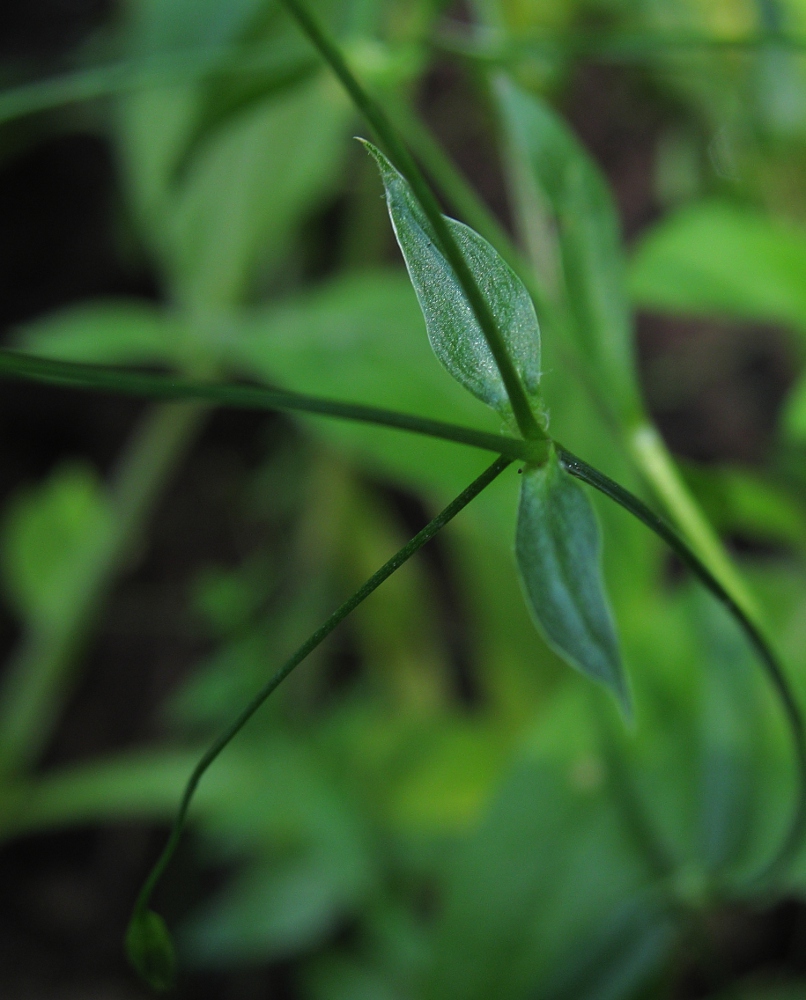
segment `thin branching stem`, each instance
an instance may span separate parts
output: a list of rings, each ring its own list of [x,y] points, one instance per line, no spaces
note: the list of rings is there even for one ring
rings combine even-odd
[[[85,390],[95,390],[131,396],[180,401],[199,400],[230,407],[259,410],[308,413],[396,429],[463,444],[526,461],[539,460],[544,453],[543,442],[529,442],[502,434],[497,434],[377,407],[326,399],[268,387],[195,381],[171,375],[149,374],[124,369],[41,358],[0,348],[0,376],[14,377]]]
[[[201,778],[212,763],[259,709],[276,689],[311,652],[322,643],[341,622],[491,483],[511,464],[512,458],[501,456],[443,510],[393,556],[326,620],[274,675],[232,722],[214,741],[198,762],[187,782],[170,836],[163,851],[143,886],[136,902],[134,912],[135,918],[146,910],[155,887],[170,861],[180,840],[189,807]]]
[[[506,66],[523,59],[582,59],[595,62],[620,64],[650,62],[658,59],[679,60],[686,58],[717,55],[756,54],[773,48],[798,54],[806,50],[806,36],[777,31],[769,31],[730,37],[688,32],[652,31],[605,33],[579,32],[547,33],[527,35],[512,39],[494,32],[469,31],[466,24],[446,24],[438,34],[430,40],[431,46],[438,51],[487,65]]]
[[[363,114],[390,156],[394,164],[410,184],[435,233],[436,237],[460,284],[476,318],[502,378],[520,431],[526,440],[546,440],[547,436],[536,420],[520,377],[510,356],[498,324],[443,216],[439,204],[411,154],[382,108],[365,90],[351,71],[338,47],[300,0],[280,0],[336,75],[357,107]]]
[[[770,879],[785,869],[801,846],[806,829],[806,728],[801,711],[783,668],[774,652],[758,627],[709,569],[680,537],[673,528],[636,497],[617,483],[564,448],[557,446],[558,459],[567,472],[601,492],[641,521],[666,543],[710,592],[723,604],[742,629],[756,652],[767,676],[781,703],[793,741],[798,775],[798,786],[795,805],[789,826],[778,850],[758,878]]]

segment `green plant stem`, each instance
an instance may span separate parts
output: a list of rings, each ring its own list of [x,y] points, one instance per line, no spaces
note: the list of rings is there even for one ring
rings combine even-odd
[[[187,782],[168,841],[142,888],[135,905],[133,919],[146,910],[155,887],[170,861],[180,840],[189,807],[202,776],[218,756],[277,688],[308,655],[327,638],[336,627],[386,580],[434,536],[512,463],[510,458],[501,456],[442,511],[393,556],[326,620],[286,662],[254,697],[231,724],[211,745],[198,762]]]
[[[4,375],[75,388],[166,400],[198,400],[226,406],[260,410],[299,412],[333,417],[411,432],[471,446],[526,461],[540,461],[545,451],[544,442],[527,442],[520,439],[370,406],[335,401],[277,389],[243,385],[193,381],[174,376],[145,374],[128,370],[47,359],[0,349],[0,376]]]
[[[648,62],[664,57],[680,57],[726,53],[754,53],[773,47],[795,52],[806,50],[806,37],[776,31],[733,37],[718,37],[699,33],[657,32],[648,31],[629,33],[571,33],[535,35],[510,39],[499,33],[470,33],[464,25],[445,29],[429,43],[438,51],[488,65],[505,66],[525,58],[580,58],[607,63]]]
[[[610,478],[558,445],[557,452],[562,466],[572,475],[601,492],[641,521],[666,543],[710,592],[723,604],[742,629],[758,656],[765,672],[782,706],[793,741],[798,775],[798,788],[792,818],[783,840],[777,852],[759,877],[769,878],[786,868],[801,846],[806,828],[806,730],[802,714],[782,667],[767,641],[755,623],[705,564],[667,523],[659,517],[637,498]]]
[[[265,46],[241,46],[208,47],[163,53],[83,68],[0,91],[0,124],[31,114],[153,86],[167,85],[197,80],[213,72],[239,76],[276,70],[278,62],[292,63],[265,52]],[[528,38],[508,43],[468,36],[466,31],[446,32],[427,42],[435,49],[488,65],[504,65],[524,56],[560,56],[583,57],[615,62],[643,61],[661,56],[706,52],[750,52],[772,46],[797,52],[806,48],[806,39],[784,33],[775,33],[731,39],[664,33],[646,33],[610,36],[566,34]],[[310,61],[292,57],[302,70]]]
[[[88,640],[93,625],[114,577],[127,563],[166,480],[195,433],[205,410],[199,406],[164,405],[153,408],[142,420],[124,454],[108,491],[114,519],[111,534],[74,585],[69,608],[58,621],[31,625],[7,668],[0,694],[0,774],[8,775],[31,768],[48,742],[71,686],[74,663]]]
[[[280,0],[336,75],[359,110],[363,113],[395,165],[406,178],[431,225],[444,254],[454,271],[480,327],[503,381],[521,434],[528,440],[546,440],[546,435],[536,420],[521,380],[510,357],[497,323],[442,215],[439,204],[410,153],[380,105],[369,96],[350,69],[337,46],[300,0]]]
[[[761,616],[757,604],[713,529],[683,480],[672,457],[654,425],[647,420],[624,433],[632,457],[645,479],[702,559],[742,608],[744,614],[758,622]]]

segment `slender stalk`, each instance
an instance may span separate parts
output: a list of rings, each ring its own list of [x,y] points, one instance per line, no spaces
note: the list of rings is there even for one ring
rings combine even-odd
[[[537,282],[534,269],[462,176],[431,134],[400,102],[394,105],[395,115],[407,139],[439,186],[440,190],[461,213],[497,250],[523,281],[534,301],[541,319],[558,337],[567,364],[574,366],[591,398],[613,431],[615,440],[705,562],[751,618],[758,622],[760,613],[754,598],[695,499],[689,491],[663,441],[649,418],[645,417],[636,425],[627,427],[602,394],[589,365],[563,334],[562,319]]]
[[[135,904],[133,919],[147,910],[151,895],[177,848],[185,823],[189,807],[201,778],[218,756],[278,687],[292,672],[342,621],[465,507],[511,464],[511,458],[501,456],[440,513],[393,556],[326,620],[286,662],[211,745],[198,762],[187,782],[171,833],[164,849],[143,886]]]
[[[309,413],[397,429],[464,444],[525,461],[540,461],[545,451],[543,442],[528,442],[515,438],[375,407],[330,400],[277,389],[243,385],[193,381],[174,376],[147,374],[123,369],[46,359],[0,349],[0,377],[4,375],[86,390],[97,390],[164,400],[194,400],[247,409]]]
[[[442,250],[454,271],[476,318],[505,385],[516,421],[523,437],[529,440],[546,440],[546,435],[537,422],[520,378],[510,356],[496,321],[442,215],[439,204],[410,153],[380,105],[370,97],[349,68],[337,46],[300,0],[280,0],[334,72],[385,147],[395,165],[406,178],[434,230]]]
[[[624,434],[633,459],[646,480],[698,553],[748,616],[758,621],[761,614],[756,602],[730,558],[717,535],[688,489],[656,428],[648,420]]]
[[[654,32],[615,33],[610,35],[599,33],[571,33],[534,35],[512,39],[494,32],[470,33],[464,25],[448,26],[430,42],[439,51],[489,65],[508,65],[522,58],[582,58],[594,61],[617,64],[652,61],[656,59],[715,54],[754,53],[773,47],[797,53],[806,49],[806,37],[778,31],[768,31],[734,37],[720,37],[698,33]]]
[[[572,475],[598,490],[628,511],[664,540],[709,591],[724,605],[743,631],[756,652],[764,670],[782,706],[793,741],[798,775],[798,788],[792,818],[779,849],[759,877],[769,878],[781,871],[792,861],[806,834],[806,728],[801,711],[781,665],[760,629],[706,565],[672,527],[659,517],[635,496],[605,475],[558,445],[557,452],[562,466]]]
[[[201,78],[212,72],[236,76],[274,70],[281,59],[265,52],[265,47],[236,45],[180,50],[84,68],[4,89],[0,93],[0,124],[31,114],[146,87],[185,82]],[[664,56],[705,52],[751,52],[771,47],[797,52],[806,49],[806,38],[784,33],[770,33],[731,39],[667,33],[622,34],[610,36],[571,34],[537,36],[506,43],[478,36],[469,36],[466,29],[446,30],[427,42],[434,48],[457,56],[492,65],[506,64],[525,55],[581,57],[619,63],[654,59]],[[302,70],[308,60],[296,59]]]
[[[33,624],[23,639],[6,670],[0,694],[0,773],[5,775],[30,768],[47,744],[71,686],[75,661],[87,642],[112,580],[125,564],[176,461],[189,444],[205,411],[202,407],[166,405],[155,407],[141,422],[122,459],[108,492],[114,518],[111,534],[73,584],[69,606],[59,620]]]

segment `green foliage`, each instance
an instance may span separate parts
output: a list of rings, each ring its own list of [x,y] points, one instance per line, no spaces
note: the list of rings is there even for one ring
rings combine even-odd
[[[131,962],[151,988],[158,992],[164,992],[170,990],[174,984],[176,969],[175,955],[172,940],[163,919],[152,910],[142,910],[135,915],[128,928],[126,939],[127,951]]]
[[[718,603],[669,571],[668,554],[642,524],[572,480],[573,455],[523,451],[522,476],[502,475],[447,530],[435,564],[409,562],[352,614],[338,651],[322,644],[206,772],[188,814],[199,858],[225,872],[221,886],[178,920],[178,955],[193,968],[218,969],[280,960],[292,963],[302,998],[627,1000],[666,995],[692,933],[719,921],[725,901],[805,896],[806,868],[797,854],[763,883],[757,878],[792,828],[792,752],[774,698],[761,684],[746,636]],[[283,389],[348,403],[337,415],[356,419],[359,404],[402,413],[483,433],[482,447],[528,444],[500,434],[502,416],[515,432],[511,400],[476,312],[392,147],[368,147],[380,167],[390,215],[410,276],[388,263],[382,202],[349,137],[356,112],[280,4],[138,0],[128,6],[117,46],[139,65],[172,70],[119,81],[98,113],[118,151],[124,235],[156,270],[164,301],[85,301],[17,329],[15,346],[46,359],[165,369],[190,400],[201,381],[250,380],[241,395],[206,395],[207,405],[275,405],[247,394]],[[242,480],[231,512],[244,546],[236,560],[208,567],[189,587],[209,648],[162,712],[166,734],[150,748],[35,771],[35,758],[3,775],[3,834],[113,821],[170,821],[200,744],[222,731],[321,622],[397,551],[408,559],[407,526],[387,501],[390,486],[435,512],[481,473],[479,450],[353,420],[319,421],[327,405],[273,426],[279,440]],[[613,197],[597,166],[538,84],[562,87],[565,50],[535,55],[534,29],[575,32],[589,6],[511,2],[478,5],[479,30],[464,51],[496,122],[514,221],[530,259],[452,219],[444,220],[494,320],[542,427],[639,493],[641,478],[614,444],[646,419],[638,386],[622,244]],[[13,716],[19,690],[44,745],[68,696],[81,633],[102,616],[103,596],[138,555],[151,506],[198,426],[188,422],[165,451],[167,409],[146,416],[107,484],[83,464],[65,465],[11,499],[1,537],[4,589],[25,633],[0,692],[0,725]],[[709,137],[701,161],[766,164],[740,181],[698,173],[690,187],[698,200],[659,222],[640,242],[628,269],[633,304],[657,311],[771,321],[791,329],[797,358],[806,324],[804,239],[798,225],[752,205],[776,203],[786,156],[729,130]],[[684,467],[686,484],[719,532],[766,548],[739,559],[802,700],[806,673],[802,440],[806,440],[806,393],[802,381],[789,398],[773,468]],[[452,44],[435,4],[316,4],[343,40],[349,65],[398,101],[419,87],[436,47]],[[724,57],[699,51],[691,73],[660,72],[647,39],[632,34],[619,51],[642,52],[654,85],[700,116],[687,135],[725,118],[741,59],[719,62],[720,87],[709,87],[705,68]],[[723,30],[700,0],[692,5],[596,5],[596,16],[615,30],[655,26]],[[173,980],[173,949],[161,917],[139,907],[126,942],[134,966],[158,990]],[[781,112],[790,56],[782,51],[761,97]],[[724,997],[772,999],[790,988],[748,981]],[[760,133],[799,142],[794,117],[763,131],[760,99],[751,112]],[[736,4],[719,5],[732,30],[754,28]],[[592,677],[635,714],[628,731]],[[67,640],[44,657],[42,637],[61,629]],[[85,370],[66,384],[93,384]],[[485,62],[488,38],[501,48]]]
[[[799,331],[806,329],[806,294],[802,277],[806,272],[806,235],[798,227],[776,220],[757,210],[723,201],[711,200],[690,205],[666,219],[642,241],[631,261],[630,286],[634,302],[640,307],[698,315],[721,316],[780,323]]]
[[[88,466],[75,464],[61,467],[38,489],[19,496],[6,515],[3,526],[3,573],[5,588],[21,617],[33,624],[49,626],[62,621],[73,612],[77,594],[92,584],[98,558],[103,555],[110,539],[114,514],[96,474]]]
[[[374,146],[366,144],[379,166],[385,189],[390,217],[424,316],[432,348],[443,365],[467,389],[513,424],[512,407],[502,377],[477,319],[454,271],[440,246],[440,242],[406,180]],[[471,229],[453,220],[445,219],[496,321],[510,356],[532,402],[539,406],[540,358],[540,335],[533,304],[520,280],[490,245]]]
[[[516,553],[520,575],[531,614],[551,646],[572,664],[610,689],[620,701],[625,711],[629,711],[629,698],[613,623],[605,598],[600,572],[600,535],[594,513],[582,489],[560,465],[553,452],[546,464],[536,468],[526,466],[523,474],[516,540]]]
[[[624,284],[624,268],[619,225],[613,201],[604,179],[563,120],[538,96],[523,89],[503,75],[496,79],[496,94],[511,155],[514,184],[531,256],[549,297],[560,297],[569,315],[579,347],[597,374],[597,383],[611,405],[627,423],[640,417],[641,410],[633,354],[632,324]],[[557,230],[556,246],[552,245],[550,234],[552,221]]]

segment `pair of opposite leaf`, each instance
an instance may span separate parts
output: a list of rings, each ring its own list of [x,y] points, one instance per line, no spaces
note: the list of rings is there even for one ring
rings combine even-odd
[[[583,490],[563,468],[552,445],[545,463],[526,465],[523,470],[515,546],[518,569],[530,614],[551,647],[567,662],[613,691],[625,711],[629,711],[629,698],[616,635],[601,576],[599,531],[594,512]],[[495,410],[517,431],[505,385],[471,306],[409,184],[375,146],[364,143],[379,165],[392,224],[424,316],[431,347],[446,370],[474,395]],[[540,396],[540,332],[532,300],[521,281],[490,244],[463,223],[447,218],[446,223],[493,314],[514,365],[540,423],[547,423]]]

